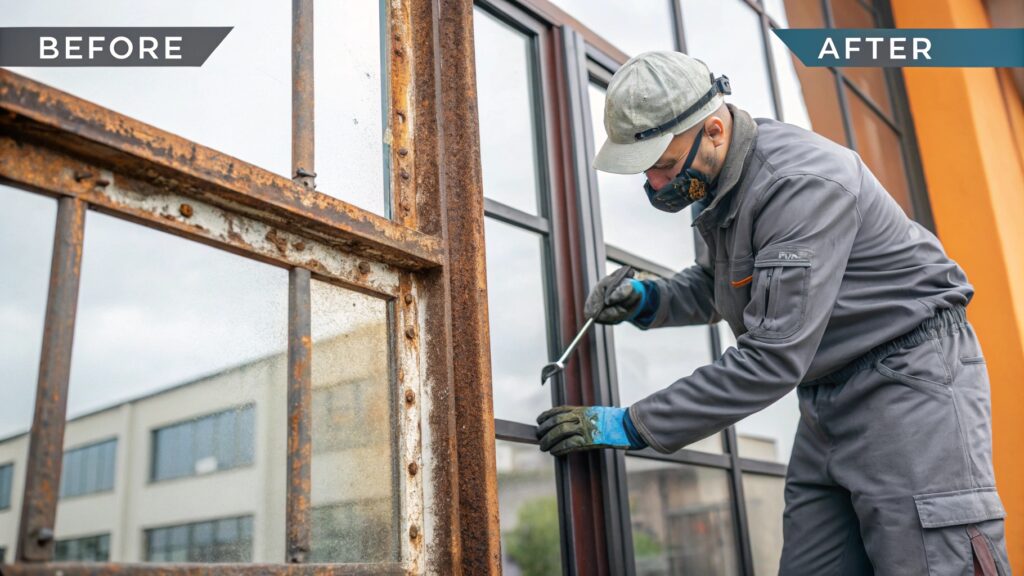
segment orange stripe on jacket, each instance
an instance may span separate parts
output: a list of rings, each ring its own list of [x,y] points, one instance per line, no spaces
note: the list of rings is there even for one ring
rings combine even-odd
[[[738,281],[734,281],[730,282],[732,287],[736,288],[744,286],[752,281],[752,275]]]

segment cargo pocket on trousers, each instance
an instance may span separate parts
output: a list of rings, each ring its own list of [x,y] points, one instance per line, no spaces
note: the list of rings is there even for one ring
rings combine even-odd
[[[811,263],[811,251],[805,248],[783,247],[768,249],[757,255],[754,264],[754,285],[751,291],[751,297],[753,317],[747,321],[749,331],[754,335],[770,338],[786,338],[797,332],[803,326],[807,303],[807,292]]]
[[[1004,557],[996,549],[992,542],[1002,544],[1004,539],[1003,528],[1004,510],[995,488],[983,488],[914,496],[922,528],[929,576],[948,575],[981,574],[987,576],[1005,576],[1009,574]]]

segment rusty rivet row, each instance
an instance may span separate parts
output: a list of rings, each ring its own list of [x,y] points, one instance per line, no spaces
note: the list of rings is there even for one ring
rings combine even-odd
[[[415,401],[415,393],[412,389],[407,389],[405,392],[405,399],[406,403],[411,404]]]
[[[357,266],[358,270],[362,274],[367,274],[370,272],[371,268],[369,263],[365,261],[360,261]]]
[[[418,472],[418,464],[415,462],[411,462],[408,466],[408,470],[409,474],[415,476]]]
[[[179,212],[183,217],[188,218],[192,217],[194,212],[192,206],[186,203],[182,203],[179,207]]]

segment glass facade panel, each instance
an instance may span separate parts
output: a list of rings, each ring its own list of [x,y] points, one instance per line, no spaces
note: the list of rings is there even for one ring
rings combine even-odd
[[[33,415],[52,254],[57,207],[57,202],[53,199],[0,184],[0,200],[5,208],[0,214],[0,257],[9,270],[18,272],[0,274],[0,364],[4,372],[3,400],[0,404],[0,439],[29,431]],[[0,451],[0,462],[16,455]]]
[[[55,0],[44,2],[16,2],[4,6],[3,26],[46,27],[118,26],[229,26],[234,27],[201,67],[50,67],[10,68],[15,72],[282,175],[291,178],[291,4],[287,2],[253,2],[246,0],[151,2],[138,3],[132,0],[104,0],[101,6],[71,0]]]
[[[887,115],[891,118],[893,114],[890,96],[886,81],[884,68],[875,67],[843,67],[843,74],[862,91]],[[877,24],[873,13],[858,0],[830,0],[835,28],[853,28],[860,29],[875,28]],[[870,50],[870,44],[865,44],[860,48],[866,51]],[[906,54],[911,53],[907,49]]]
[[[632,457],[626,457],[626,465],[633,543],[637,575],[731,575],[741,573],[738,561],[727,471]]]
[[[73,449],[64,453],[61,476],[60,498],[70,497],[114,490],[115,459],[117,440],[113,439],[104,442]]]
[[[313,509],[312,556],[318,562],[381,562],[398,560],[398,516],[399,504],[395,474],[396,440],[391,359],[388,336],[388,304],[383,300],[314,280],[311,285],[312,307],[312,330],[313,444],[311,502]]]
[[[315,169],[317,190],[378,214],[390,214],[389,197],[390,179],[388,173],[390,150],[386,140],[387,74],[381,74],[388,67],[381,56],[385,51],[381,31],[386,21],[387,2],[344,2],[314,0],[314,20]]]
[[[756,574],[774,574],[778,572],[782,548],[782,521],[785,504],[784,499],[785,480],[781,477],[748,474],[743,474],[743,483],[754,568]]]
[[[252,454],[243,452],[242,447],[252,442],[242,436],[255,434],[252,428],[245,429],[237,424],[246,419],[252,420],[253,405],[247,405],[228,411],[206,416],[193,420],[158,429],[153,432],[152,481],[204,474],[253,464]],[[217,439],[220,445],[232,447],[232,451],[214,450],[214,430],[223,435]],[[230,422],[237,425],[230,427],[219,425],[223,422]]]
[[[182,562],[227,563],[249,562],[253,560],[252,516],[239,517],[209,520],[176,526],[149,529],[145,531],[146,552],[145,557],[147,562]]]
[[[541,451],[538,446],[497,440],[496,445],[496,456],[503,573],[527,576],[561,574],[561,553],[554,459]]]
[[[851,122],[854,132],[857,151],[875,176],[909,216],[914,217],[900,136],[880,117],[869,108],[863,100],[847,88],[847,93]]]
[[[616,47],[632,57],[644,52],[658,50],[676,50],[676,45],[673,10],[671,0],[644,0],[637,2],[622,2],[615,0],[551,0],[558,6]]]
[[[725,75],[729,77],[733,92],[726,100],[745,110],[753,117],[776,117],[771,95],[771,89],[760,25],[760,18],[754,10],[740,0],[686,0],[683,4],[683,16],[688,54],[705,62],[716,76]]]
[[[536,416],[551,406],[550,385],[540,386],[540,371],[548,361],[548,311],[545,295],[545,269],[543,255],[543,241],[540,235],[488,218],[485,225],[491,360],[495,417],[536,425]]]
[[[54,560],[58,562],[108,562],[110,555],[110,534],[99,535],[56,541]]]
[[[643,189],[645,178],[642,174],[634,175],[619,175],[597,171],[603,237],[605,243],[637,255],[673,270],[680,270],[694,263],[695,255],[693,231],[689,212],[671,214],[660,211],[651,206]],[[590,106],[594,140],[598,150],[607,137],[603,121],[603,113],[605,102],[605,89],[591,83],[589,87]]]
[[[478,113],[479,117],[480,147],[484,196],[525,212],[538,214],[543,179],[542,126],[538,99],[539,91],[534,39],[500,20],[483,9],[477,8],[474,14],[474,25]]]

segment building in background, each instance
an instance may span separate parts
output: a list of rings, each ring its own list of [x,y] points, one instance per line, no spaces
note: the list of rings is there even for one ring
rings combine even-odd
[[[108,0],[112,25],[231,23],[234,31],[201,69],[15,69],[11,71],[70,94],[51,93],[0,70],[0,198],[0,257],[14,273],[0,281],[0,525],[0,558],[13,561],[27,475],[28,431],[38,384],[51,377],[42,329],[62,316],[46,310],[53,254],[69,243],[68,198],[87,208],[69,368],[67,425],[52,559],[87,561],[370,562],[395,571],[449,573],[453,561],[467,573],[774,574],[780,557],[784,478],[798,417],[795,394],[715,435],[669,455],[607,451],[557,460],[537,450],[534,423],[538,413],[559,402],[629,405],[713,360],[734,341],[724,325],[639,331],[630,326],[596,329],[560,381],[541,388],[538,371],[578,329],[588,288],[609,271],[629,263],[643,276],[667,275],[690,264],[701,247],[686,214],[668,215],[649,208],[640,177],[596,173],[590,161],[605,136],[602,119],[606,85],[628,57],[648,50],[681,49],[732,80],[730,101],[754,115],[794,123],[856,150],[909,216],[934,231],[977,289],[967,314],[982,341],[992,385],[995,470],[1004,505],[1010,561],[1024,571],[1024,465],[1013,452],[1024,421],[1024,296],[1013,287],[1024,285],[1024,83],[1019,70],[811,68],[800,65],[771,31],[783,27],[1024,27],[1024,4],[1006,0],[478,0],[471,7],[455,2],[225,2],[125,8],[128,0]],[[5,13],[11,26],[87,24],[96,9],[70,0],[21,4]],[[292,408],[309,410],[313,443],[308,457],[287,444]],[[288,389],[311,380],[310,399],[288,400]],[[291,27],[315,3],[315,25]],[[312,377],[301,373],[307,348],[312,355]],[[311,320],[311,342],[302,339],[302,319]],[[287,486],[289,472],[309,482]],[[307,525],[311,551],[300,553]],[[114,111],[96,111],[73,96]]]

